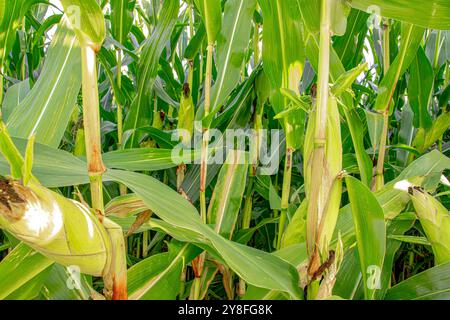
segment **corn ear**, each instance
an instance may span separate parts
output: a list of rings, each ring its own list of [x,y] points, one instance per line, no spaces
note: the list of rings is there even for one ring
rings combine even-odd
[[[435,257],[435,261],[437,265],[444,263],[450,262],[450,214],[444,206],[430,194],[418,188],[412,187],[409,190],[415,210],[423,227],[429,241],[430,241]]]
[[[304,166],[306,198],[310,206],[312,202],[317,205],[317,209],[313,215],[308,210],[307,225],[307,243],[310,254],[317,250],[324,257],[328,256],[328,247],[333,235],[340,206],[342,187],[342,181],[340,177],[342,169],[342,147],[340,127],[340,121],[336,98],[330,95],[328,106],[326,137],[323,148],[324,152],[319,154],[319,161],[323,162],[323,178],[321,182],[314,175],[312,171],[312,164],[317,158],[317,153],[319,148],[315,147],[314,136],[316,111],[312,111],[306,134],[306,141],[304,149]]]
[[[0,227],[10,232],[16,237],[52,260],[66,266],[77,265],[82,273],[98,276],[102,276],[110,263],[110,257],[111,246],[109,236],[95,215],[86,207],[80,203],[66,198],[36,183],[31,180],[27,186],[23,186],[19,181],[3,179],[0,182]]]
[[[81,128],[78,128],[75,139],[74,150],[73,152],[75,156],[86,156],[86,151],[85,136],[85,132],[83,127],[79,127]]]
[[[185,83],[183,87],[183,91],[180,103],[180,106],[178,116],[178,129],[182,130],[182,136],[181,137],[183,144],[188,145],[191,140],[194,128],[194,122],[195,114],[194,105],[192,97],[190,88],[188,83]]]

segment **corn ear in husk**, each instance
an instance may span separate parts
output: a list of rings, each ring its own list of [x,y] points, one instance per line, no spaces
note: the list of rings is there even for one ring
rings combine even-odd
[[[111,242],[108,234],[95,215],[86,207],[80,203],[66,198],[32,181],[26,186],[15,180],[1,179],[0,184],[0,227],[8,231],[27,244],[50,259],[65,266],[77,265],[82,273],[98,276],[103,276],[110,264],[111,256]]]
[[[414,207],[429,241],[430,241],[435,257],[435,261],[437,265],[443,263],[450,262],[450,214],[444,206],[430,194],[418,188],[411,187],[409,190]]]
[[[190,88],[188,83],[184,83],[183,89],[178,116],[178,126],[177,128],[181,130],[181,138],[184,145],[188,145],[191,140],[194,128],[194,122],[195,114],[194,105],[192,97]]]
[[[308,203],[307,228],[307,244],[309,255],[315,255],[316,260],[319,253],[325,259],[328,255],[328,247],[333,235],[340,206],[342,187],[342,181],[340,177],[342,169],[342,147],[340,127],[340,121],[336,98],[330,95],[328,104],[327,125],[325,141],[315,141],[315,123],[316,111],[311,112],[309,123],[307,129],[304,150],[304,160],[305,190]],[[322,163],[322,180],[313,170],[313,164],[316,160]]]

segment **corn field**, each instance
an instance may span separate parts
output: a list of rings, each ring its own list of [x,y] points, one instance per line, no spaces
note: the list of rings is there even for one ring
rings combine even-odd
[[[444,0],[175,0],[0,0],[0,299],[13,300],[436,300],[450,299],[450,62],[450,1]]]

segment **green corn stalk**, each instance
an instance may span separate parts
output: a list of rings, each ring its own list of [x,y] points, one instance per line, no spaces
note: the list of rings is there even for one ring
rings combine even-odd
[[[414,207],[425,232],[434,252],[436,265],[450,262],[450,215],[448,211],[441,203],[428,193],[418,188],[410,187],[409,191]]]
[[[222,15],[220,1],[216,0],[213,1],[199,0],[197,4],[202,12],[204,19],[208,41],[206,66],[205,85],[204,115],[205,119],[209,115],[211,107],[212,66],[213,62],[213,52],[217,37],[220,31]],[[201,153],[200,187],[200,213],[202,220],[206,223],[207,212],[206,205],[206,190],[207,168],[208,146],[210,137],[209,132],[207,127],[202,128],[203,134]],[[196,277],[194,283],[194,289],[191,298],[197,300],[200,294],[200,283],[205,261],[205,253],[203,253],[193,261],[193,266]]]
[[[305,166],[304,170],[306,195],[308,202],[307,227],[307,248],[309,256],[309,265],[308,270],[309,276],[313,276],[328,255],[328,246],[334,230],[339,209],[342,188],[339,174],[342,169],[342,143],[340,137],[340,125],[336,99],[329,95],[330,60],[331,30],[331,9],[332,5],[329,0],[322,0],[321,11],[319,64],[317,98],[317,105],[310,118],[306,136],[306,143],[304,151]]]

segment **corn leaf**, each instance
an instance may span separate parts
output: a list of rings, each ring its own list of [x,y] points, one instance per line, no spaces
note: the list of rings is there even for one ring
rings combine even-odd
[[[214,44],[218,36],[222,26],[222,15],[221,0],[194,0],[200,12],[203,16],[205,27],[206,25],[206,32],[209,44]]]
[[[218,71],[216,80],[211,90],[211,114],[202,122],[209,127],[209,126],[217,113],[225,102],[228,96],[236,86],[240,79],[242,64],[245,58],[247,48],[249,44],[253,13],[256,5],[256,0],[232,0],[226,2],[224,10],[223,25],[217,40],[217,56],[216,63]],[[203,108],[197,111],[196,120],[203,116],[204,112]]]
[[[450,299],[450,263],[446,263],[429,269],[418,274],[406,280],[401,282],[388,290],[385,299],[390,300],[446,300]]]
[[[179,1],[165,1],[161,10],[161,17],[150,38],[145,43],[142,49],[142,53],[138,65],[139,69],[137,77],[137,89],[136,96],[125,119],[124,126],[124,132],[130,130],[131,132],[127,142],[128,145],[135,146],[139,141],[139,137],[136,132],[137,128],[146,126],[151,123],[152,107],[152,92],[155,80],[158,72],[159,60],[165,46],[169,40],[177,18],[178,18]]]
[[[375,197],[366,186],[353,177],[346,177],[346,183],[349,195],[355,229],[359,257],[364,287],[364,294],[366,299],[374,299],[377,289],[381,289],[381,280],[380,278],[386,251],[386,228],[384,218],[383,210]],[[372,240],[377,238],[377,242]]]
[[[135,6],[135,0],[111,0],[111,31],[112,35],[120,44],[124,45],[132,26],[134,18],[133,13]]]
[[[27,138],[32,134],[36,134],[36,142],[54,147],[58,146],[66,129],[76,103],[81,84],[81,70],[80,47],[74,33],[67,27],[67,23],[63,21],[59,26],[51,45],[49,51],[43,70],[37,82],[28,94],[17,107],[14,108],[8,119],[7,125],[10,132],[13,137]]]
[[[38,2],[38,0],[0,0],[0,30],[3,30],[0,33],[0,68],[3,68],[5,61],[11,50],[16,36],[16,32],[19,27],[22,20],[24,16],[30,7],[34,4]]]
[[[429,105],[432,93],[434,77],[433,69],[423,49],[420,47],[415,58],[411,65],[410,76],[408,87],[408,96],[411,107],[414,113],[414,126],[417,128],[421,128],[428,129],[432,123],[432,119],[429,113]]]
[[[53,264],[53,262],[22,243],[21,243],[3,260],[0,263],[0,299],[4,299],[18,291],[23,290],[23,286],[31,285],[35,286],[40,285],[42,286],[46,277],[42,277],[42,273],[49,269]],[[36,280],[38,284],[31,282],[35,282]],[[13,274],[16,276],[11,276]]]
[[[247,282],[259,287],[275,289],[289,293],[293,297],[299,299],[302,295],[298,288],[298,273],[292,265],[265,252],[261,251],[226,240],[209,227],[203,224],[197,211],[191,204],[169,187],[151,177],[135,173],[110,170],[105,176],[126,185],[140,197],[149,208],[165,221],[181,230],[185,230],[194,235],[197,242],[203,242],[213,247],[232,270]],[[260,262],[254,265],[255,260]]]
[[[8,118],[16,106],[20,105],[20,104],[24,99],[30,91],[30,87],[29,80],[27,79],[16,84],[10,87],[6,92],[2,107],[2,113],[3,121],[7,122]]]
[[[424,34],[424,29],[413,25],[404,23],[402,27],[400,51],[396,58],[390,67],[386,75],[381,82],[378,89],[379,93],[375,104],[374,109],[380,112],[386,110],[390,106],[399,78],[403,75],[414,59]],[[391,106],[390,111],[394,110]]]
[[[275,112],[277,115],[289,108],[289,100],[281,94],[281,89],[287,89],[299,94],[299,84],[302,76],[305,60],[301,29],[301,18],[297,2],[294,0],[280,1],[282,0],[272,1],[262,0],[260,3],[264,18],[264,22],[263,41],[264,43],[262,55],[264,64],[264,71],[270,81],[272,92],[270,99]],[[304,132],[305,114],[303,110],[299,109],[289,113],[289,117],[284,117],[282,122],[286,135],[287,147],[297,149],[302,145],[303,141],[302,137]]]
[[[450,14],[450,3],[446,0],[432,0],[428,1],[416,0],[392,0],[388,1],[380,0],[353,0],[348,3],[353,7],[372,14],[377,13],[384,17],[388,17],[394,19],[418,25],[426,28],[437,29],[450,29],[450,22],[448,18]]]
[[[101,46],[106,36],[105,20],[101,9],[96,0],[61,0],[61,4],[63,5],[65,12],[69,19],[71,27],[77,35],[79,41],[83,44],[92,45],[98,50]]]
[[[178,243],[173,241],[168,244],[169,248],[169,252],[154,255],[136,264],[128,270],[128,285],[129,299],[134,300],[175,300],[179,292],[179,287],[182,269],[200,253],[201,250],[192,245]]]
[[[235,228],[245,189],[248,165],[245,152],[233,150],[228,153],[227,159],[220,172],[218,178],[218,182],[216,185],[209,205],[207,218],[209,223],[215,226],[215,231],[226,238],[231,239]]]

